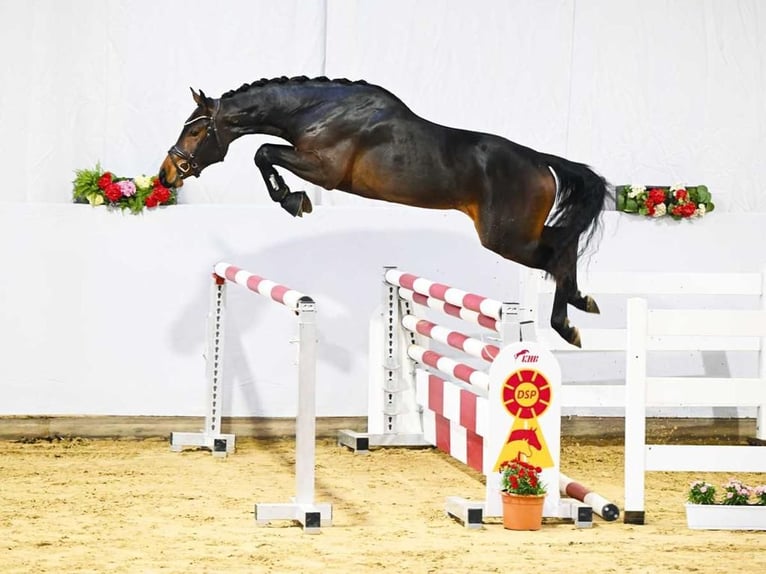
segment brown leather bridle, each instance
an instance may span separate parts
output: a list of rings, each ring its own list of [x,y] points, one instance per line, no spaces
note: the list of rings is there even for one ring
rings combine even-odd
[[[168,155],[177,171],[183,180],[191,174],[198,178],[204,166],[200,166],[196,160],[194,152],[186,152],[178,147],[178,144],[174,144],[168,151]],[[215,108],[210,116],[199,116],[188,121],[184,125],[184,127],[201,120],[208,120],[206,135],[203,139],[197,146],[198,149],[211,135],[215,138],[216,147],[220,158],[216,161],[221,161],[225,156],[225,152],[222,148],[217,129],[216,118],[220,108],[220,100],[216,100]]]

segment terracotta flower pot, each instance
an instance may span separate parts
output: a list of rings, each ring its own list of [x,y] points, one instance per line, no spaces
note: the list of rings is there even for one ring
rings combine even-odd
[[[516,530],[540,530],[542,523],[542,518],[545,495],[519,495],[502,492],[503,510],[503,525],[505,529]]]

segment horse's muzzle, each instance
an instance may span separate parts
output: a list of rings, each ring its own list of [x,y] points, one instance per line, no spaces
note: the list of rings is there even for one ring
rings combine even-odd
[[[169,187],[169,183],[166,177],[166,173],[164,168],[161,168],[158,175],[158,178],[161,184],[166,187]]]
[[[168,188],[179,188],[183,186],[183,178],[179,177],[179,173],[175,173],[172,179],[169,176],[168,170],[165,169],[164,162],[159,171],[158,176],[160,183],[164,186]]]

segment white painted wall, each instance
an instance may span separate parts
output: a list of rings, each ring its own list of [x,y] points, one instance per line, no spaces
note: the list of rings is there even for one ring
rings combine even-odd
[[[135,217],[80,205],[0,204],[0,258],[5,264],[0,289],[0,350],[0,414],[203,415],[205,402],[204,341],[211,268],[222,259],[306,293],[316,298],[320,333],[317,412],[322,417],[366,414],[368,321],[379,302],[382,265],[391,265],[501,300],[513,300],[517,294],[518,266],[491,254],[479,245],[469,219],[458,213],[402,208],[323,207],[301,220],[294,220],[276,206],[174,206]],[[692,222],[656,222],[612,212],[606,214],[604,238],[589,263],[592,270],[755,271],[763,267],[764,214],[720,214]],[[289,342],[297,330],[294,316],[284,308],[235,285],[230,285],[224,370],[226,415],[291,416],[295,408],[295,349]],[[561,355],[566,380],[613,380],[621,375],[622,361],[614,356],[588,362]],[[700,357],[674,358],[676,371],[691,374],[725,368],[737,372],[751,368],[754,358]],[[592,317],[573,311],[572,318],[579,325],[606,326],[624,324],[624,305],[601,300],[603,316]]]
[[[175,206],[136,217],[85,206],[5,204],[0,209],[0,249],[6,272],[0,287],[2,305],[0,343],[5,359],[0,366],[0,413],[160,414],[202,414],[205,393],[203,351],[210,276],[214,262],[225,260],[309,294],[317,300],[321,333],[318,414],[323,415],[360,414],[366,401],[367,322],[380,297],[378,286],[384,264],[398,264],[457,280],[459,261],[474,288],[512,284],[513,268],[479,246],[469,219],[459,213],[441,213],[410,209],[321,208],[303,220],[294,220],[276,206]],[[295,317],[284,308],[235,285],[229,287],[226,360],[227,392],[226,413],[290,416],[295,400],[294,348],[288,342],[296,332]],[[421,241],[431,246],[432,257],[413,250]]]

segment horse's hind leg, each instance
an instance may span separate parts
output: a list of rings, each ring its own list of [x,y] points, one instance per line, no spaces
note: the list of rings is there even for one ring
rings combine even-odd
[[[598,314],[600,311],[598,306],[594,299],[589,295],[583,295],[579,289],[577,278],[577,244],[572,244],[562,247],[565,251],[564,256],[560,259],[562,271],[559,274],[563,276],[562,278],[566,283],[563,289],[568,295],[567,302],[576,308],[585,312]],[[552,227],[544,227],[543,241],[547,243],[555,245],[555,238],[558,228]],[[552,269],[550,273],[556,277],[556,273]]]
[[[564,340],[577,347],[581,347],[581,340],[579,330],[570,324],[567,313],[567,305],[570,304],[581,310],[592,313],[598,313],[599,309],[592,297],[582,295],[577,284],[577,243],[562,246],[556,241],[559,230],[554,227],[545,227],[541,240],[543,244],[547,245],[554,253],[556,249],[563,250],[557,253],[558,257],[552,257],[546,270],[552,275],[556,282],[556,286],[550,321],[551,326]]]
[[[312,203],[304,191],[292,192],[274,166],[281,165],[302,177],[301,171],[308,172],[319,168],[317,158],[308,154],[300,154],[290,147],[271,144],[263,144],[255,154],[254,161],[264,179],[271,199],[279,204],[293,216],[301,216],[305,213],[312,213]]]
[[[550,325],[564,340],[573,345],[580,347],[580,336],[578,330],[570,324],[567,314],[567,304],[574,301],[579,303],[575,277],[571,272],[577,268],[563,265],[559,263],[555,268],[551,266],[554,250],[554,246],[543,237],[539,240],[534,240],[503,236],[499,242],[495,243],[496,235],[490,234],[479,235],[484,246],[507,258],[532,268],[541,269],[552,275],[556,282],[556,287],[550,320]],[[586,300],[580,296],[583,302]]]
[[[572,326],[567,315],[567,304],[571,298],[573,293],[572,289],[573,283],[569,277],[564,277],[560,278],[556,278],[556,287],[550,321],[551,327],[566,341],[574,346],[581,347],[581,339],[577,327]]]

